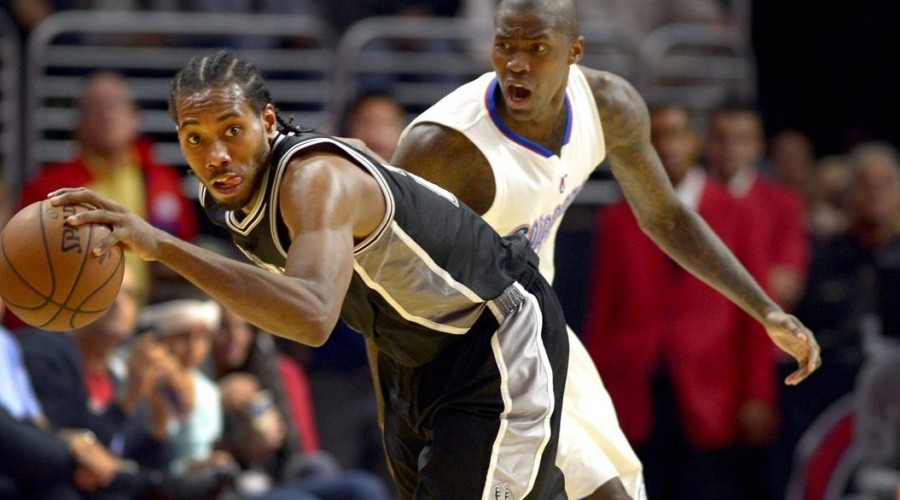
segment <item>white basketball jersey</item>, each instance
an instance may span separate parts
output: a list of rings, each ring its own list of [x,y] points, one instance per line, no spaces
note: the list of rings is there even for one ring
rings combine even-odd
[[[571,65],[566,93],[567,126],[560,156],[510,130],[501,120],[496,108],[499,93],[495,73],[487,73],[451,93],[416,118],[407,128],[421,122],[433,122],[456,130],[464,134],[485,155],[493,170],[496,192],[492,206],[483,216],[502,236],[518,231],[525,233],[540,258],[540,270],[551,283],[554,275],[554,256],[555,238],[563,215],[593,171],[605,157],[605,148],[598,110],[586,77],[576,65]]]

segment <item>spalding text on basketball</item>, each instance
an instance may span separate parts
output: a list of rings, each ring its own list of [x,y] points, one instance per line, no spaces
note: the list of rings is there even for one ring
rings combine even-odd
[[[82,253],[82,246],[78,229],[68,224],[64,224],[63,229],[63,233],[61,241],[61,250],[64,252],[75,251],[78,253]],[[77,209],[73,206],[63,206],[64,217],[77,214]]]

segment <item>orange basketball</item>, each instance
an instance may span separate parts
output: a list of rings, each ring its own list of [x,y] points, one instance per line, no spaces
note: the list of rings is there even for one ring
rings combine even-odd
[[[67,216],[86,211],[91,209],[83,205],[52,206],[45,199],[25,207],[11,218],[0,235],[0,294],[8,309],[24,322],[32,326],[55,331],[64,331],[82,327],[101,317],[115,300],[122,282],[125,264],[122,248],[118,246],[98,257],[90,251],[111,232],[105,225],[89,224],[76,227],[63,223]]]

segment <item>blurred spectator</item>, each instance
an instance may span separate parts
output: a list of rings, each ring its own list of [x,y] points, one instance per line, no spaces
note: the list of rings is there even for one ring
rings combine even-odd
[[[402,105],[387,93],[374,91],[361,94],[348,105],[343,117],[339,128],[338,135],[362,140],[368,147],[386,161],[392,158],[401,134],[407,123],[407,114]]]
[[[849,177],[849,165],[845,156],[841,155],[829,155],[819,160],[816,165],[811,191],[813,196],[812,203],[809,207],[810,212],[808,216],[809,228],[814,244],[818,245],[825,244],[845,231],[849,222],[844,205],[844,197]]]
[[[276,405],[283,410],[289,423],[287,435],[293,447],[311,453],[320,451],[311,393],[306,374],[301,365],[288,356],[278,351],[271,336],[260,332],[252,325],[232,312],[223,310],[221,326],[214,338],[212,357],[213,378],[222,385],[233,374],[252,376],[255,385],[271,394]],[[222,398],[226,408],[231,406],[231,394],[223,391]],[[242,386],[244,382],[238,382],[235,386]]]
[[[755,109],[736,103],[727,103],[712,112],[708,121],[709,126],[704,154],[708,171],[725,183],[733,196],[742,201],[750,212],[756,228],[752,236],[755,245],[760,245],[763,253],[762,284],[768,289],[775,300],[787,311],[794,311],[806,290],[809,271],[811,242],[807,228],[804,202],[800,195],[762,175],[759,169],[766,149],[762,121]],[[782,429],[766,456],[760,455],[758,460],[772,464],[782,460],[780,465],[770,465],[767,483],[776,498],[780,498],[788,479],[790,462],[796,439],[791,436],[791,422],[783,422]],[[802,391],[794,391],[792,387],[782,387],[780,391],[783,420],[791,420],[790,410],[800,405],[804,396],[816,391],[807,384]],[[790,361],[782,357],[779,369],[784,376],[791,370]],[[806,325],[819,336],[818,322]],[[828,359],[830,368],[833,362],[823,347],[823,359]],[[823,377],[812,377],[819,380]]]
[[[31,385],[17,341],[9,331],[0,325],[0,437],[0,497],[7,499],[47,499],[72,500],[81,499],[86,491],[105,490],[112,484],[119,470],[125,468],[124,463],[110,453],[87,431],[72,431],[56,434],[49,426],[41,411],[40,405]],[[109,492],[109,499],[127,499],[128,495]],[[5,308],[0,298],[0,316]]]
[[[769,290],[775,300],[787,311],[793,310],[804,291],[809,264],[810,243],[806,226],[805,208],[802,198],[790,190],[760,175],[759,168],[765,152],[765,138],[761,119],[756,111],[743,105],[729,103],[711,112],[704,154],[708,171],[726,184],[733,195],[748,205],[758,223],[759,231],[754,237],[762,246],[766,260],[762,282]]]
[[[887,338],[900,339],[900,193],[900,161],[896,148],[886,143],[873,142],[860,144],[849,153],[850,176],[844,199],[850,225],[842,235],[816,249],[812,262],[807,292],[795,312],[818,336],[824,359],[828,359],[829,369],[808,380],[809,384],[801,390],[788,387],[784,388],[785,449],[792,450],[800,436],[819,414],[842,396],[852,391],[854,382],[865,359],[867,339],[877,338],[880,332]]]
[[[235,462],[229,453],[217,449],[216,444],[223,436],[223,415],[220,395],[217,385],[201,370],[201,366],[208,358],[212,344],[212,337],[218,328],[221,319],[219,306],[211,300],[195,298],[174,298],[147,306],[142,314],[142,321],[151,330],[146,333],[152,335],[174,355],[184,369],[189,372],[192,390],[188,398],[182,398],[180,392],[171,392],[169,401],[178,411],[179,417],[169,421],[170,438],[175,452],[171,468],[176,471],[199,470],[220,466],[227,466]]]
[[[92,484],[83,483],[93,489],[110,484],[120,464],[86,433],[68,433],[65,439],[55,434],[44,415],[26,368],[19,343],[10,331],[0,324],[0,437],[0,498],[15,500],[27,498],[68,500],[83,498],[76,480],[76,473]],[[8,220],[11,201],[4,179],[0,176],[0,221],[4,224]],[[0,297],[0,319],[4,315],[5,305]]]
[[[127,342],[136,329],[140,305],[133,273],[127,268],[116,300],[106,314],[90,324],[69,333],[50,332],[33,328],[24,329],[20,335],[25,361],[47,417],[55,427],[88,428],[118,456],[136,461],[140,465],[158,469],[166,467],[170,458],[167,424],[169,409],[157,388],[169,379],[176,380],[183,376],[176,361],[164,352],[151,352],[145,342],[136,345],[125,369],[115,351]]]
[[[240,491],[246,498],[263,499],[316,497],[325,500],[384,500],[388,497],[386,485],[375,474],[359,471],[342,471],[331,456],[317,449],[312,403],[302,370],[289,358],[277,352],[270,336],[259,331],[236,314],[223,310],[221,328],[215,338],[213,353],[213,367],[221,392],[225,418],[223,447],[234,455],[244,470]]]
[[[648,498],[697,498],[760,499],[755,490],[741,483],[746,471],[742,463],[742,448],[764,446],[773,439],[777,421],[775,353],[761,327],[729,300],[689,274],[665,255],[641,230],[625,200],[601,211],[600,226],[595,258],[597,263],[586,331],[586,342],[612,398],[622,427],[645,466]],[[705,174],[698,164],[700,138],[686,109],[671,106],[655,109],[651,115],[651,139],[681,200],[700,214],[750,271],[760,273],[763,255],[754,247],[754,222],[746,207],[729,195],[727,188]]]
[[[127,270],[119,296],[109,312],[93,323],[70,334],[26,328],[18,335],[36,394],[50,424],[58,429],[85,429],[91,431],[98,444],[115,464],[129,472],[110,486],[127,498],[188,499],[213,496],[230,484],[231,476],[229,469],[211,469],[202,473],[170,473],[165,470],[171,460],[167,425],[172,409],[163,389],[185,391],[190,389],[189,381],[168,353],[145,337],[132,347],[126,370],[122,370],[114,352],[134,331],[139,307],[132,276]]]
[[[790,188],[804,200],[806,215],[806,227],[813,245],[830,238],[842,230],[846,223],[840,200],[843,196],[846,173],[845,162],[839,156],[832,156],[827,161],[819,163],[814,145],[807,135],[795,129],[786,129],[774,135],[769,142],[768,155],[764,167],[772,178],[781,184]]]
[[[767,157],[767,167],[773,169],[771,173],[775,180],[792,189],[808,201],[813,198],[814,180],[817,159],[813,142],[803,133],[794,129],[786,129],[776,134],[770,139]]]
[[[358,332],[353,331],[339,320],[327,342],[316,349],[310,349],[293,342],[278,341],[279,348],[295,360],[302,360],[308,372],[321,448],[333,455],[342,468],[373,471],[390,484],[390,475],[388,471],[382,446],[382,438],[378,423],[378,410],[364,342]],[[352,411],[347,411],[347,401],[353,401]]]
[[[850,175],[845,196],[845,206],[850,224],[845,233],[830,244],[819,249],[814,256],[809,289],[796,313],[810,320],[810,328],[821,333],[823,348],[846,336],[858,345],[861,319],[868,314],[873,314],[885,324],[882,329],[887,336],[900,337],[900,323],[895,318],[900,310],[900,295],[897,291],[900,265],[900,237],[900,158],[895,148],[887,143],[872,142],[860,144],[848,154]]]
[[[152,144],[140,136],[141,115],[128,83],[120,73],[100,72],[88,77],[78,104],[79,116],[72,133],[80,148],[77,156],[70,161],[46,165],[32,178],[26,181],[20,202],[20,207],[45,198],[48,193],[62,187],[86,186],[118,202],[158,227],[189,241],[194,239],[198,228],[196,209],[182,192],[180,172],[174,167],[157,163],[152,156]],[[127,264],[135,270],[140,293],[147,293],[151,277],[148,264],[129,255]]]

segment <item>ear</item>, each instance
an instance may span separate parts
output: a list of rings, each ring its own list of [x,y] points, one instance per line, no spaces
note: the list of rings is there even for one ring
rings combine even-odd
[[[569,56],[568,61],[570,65],[575,64],[579,62],[583,56],[584,52],[584,42],[585,44],[584,37],[580,36],[575,39],[570,46],[569,52]]]
[[[262,112],[262,118],[265,125],[265,129],[267,134],[273,134],[277,129],[277,120],[275,108],[272,103],[267,103]]]

